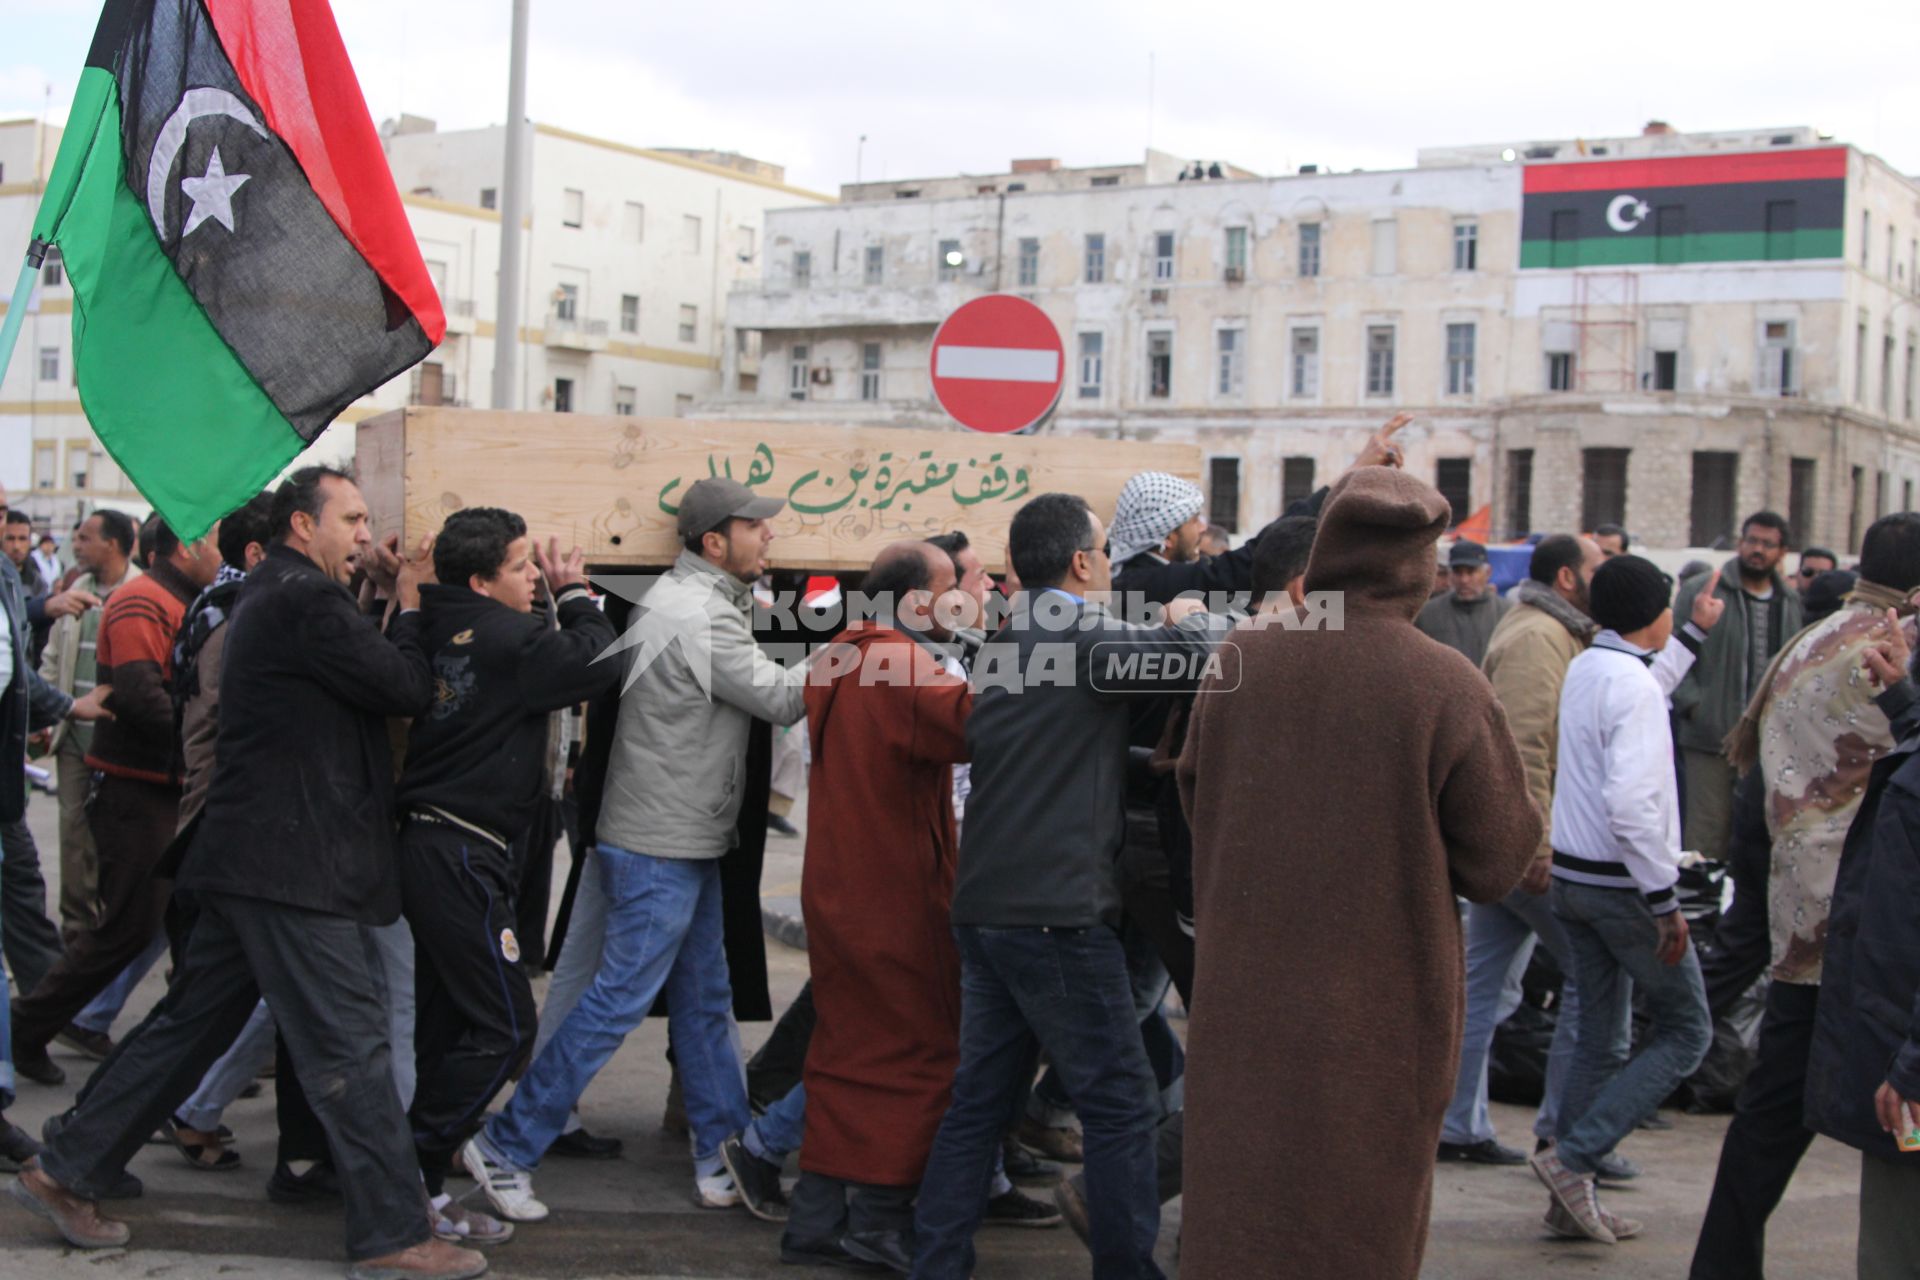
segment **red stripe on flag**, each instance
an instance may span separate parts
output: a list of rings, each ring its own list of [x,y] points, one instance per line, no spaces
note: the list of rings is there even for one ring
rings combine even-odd
[[[294,153],[319,199],[349,241],[408,308],[434,345],[445,335],[443,307],[425,267],[355,75],[326,0],[203,0],[233,69],[265,114],[269,125]]]
[[[1523,171],[1523,191],[1527,194],[1781,181],[1843,179],[1847,172],[1847,147],[1820,149],[1529,165]]]

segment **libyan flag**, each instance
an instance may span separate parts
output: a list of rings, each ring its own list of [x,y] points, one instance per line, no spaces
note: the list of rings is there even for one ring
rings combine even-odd
[[[446,324],[326,0],[107,0],[33,231],[35,241],[59,246],[74,294],[73,335],[79,396],[93,430],[136,486],[183,538],[195,538],[266,485],[350,403],[415,364],[440,341]]]

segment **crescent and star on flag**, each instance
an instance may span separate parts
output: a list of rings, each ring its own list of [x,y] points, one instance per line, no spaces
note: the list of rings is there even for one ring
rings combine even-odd
[[[157,135],[149,162],[146,192],[149,212],[157,232],[164,238],[166,197],[174,166],[187,141],[189,125],[205,117],[225,117],[238,121],[265,140],[270,136],[247,104],[226,90],[204,87],[189,89]],[[182,193],[192,202],[181,235],[182,240],[208,221],[217,221],[230,232],[235,231],[233,196],[251,178],[249,174],[227,172],[217,145],[211,152],[205,172],[199,176],[184,176],[179,183]]]
[[[1606,216],[1609,226],[1616,232],[1630,232],[1639,226],[1650,213],[1650,206],[1643,200],[1630,194],[1624,194],[1614,198],[1608,205]]]

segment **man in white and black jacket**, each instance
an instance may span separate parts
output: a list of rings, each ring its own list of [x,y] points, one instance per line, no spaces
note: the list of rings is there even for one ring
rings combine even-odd
[[[1558,761],[1552,805],[1552,910],[1565,929],[1580,994],[1578,1041],[1553,1144],[1530,1162],[1552,1196],[1547,1222],[1556,1232],[1611,1243],[1638,1233],[1641,1225],[1605,1211],[1596,1200],[1594,1175],[1599,1161],[1700,1064],[1711,1041],[1711,1028],[1700,970],[1675,893],[1682,849],[1671,732],[1662,686],[1650,668],[1672,635],[1671,585],[1656,565],[1625,554],[1609,560],[1595,572],[1590,589],[1591,614],[1602,631],[1568,668],[1560,699]],[[1631,1064],[1611,1030],[1624,1022],[1633,990],[1643,992],[1653,1028]]]
[[[496,508],[472,508],[450,515],[433,546],[436,583],[422,587],[422,640],[434,674],[434,703],[413,722],[398,799],[403,821],[399,864],[404,908],[416,945],[418,1084],[409,1114],[439,1233],[480,1243],[510,1235],[512,1228],[452,1203],[442,1187],[453,1154],[474,1134],[494,1096],[523,1070],[535,1038],[537,1012],[515,934],[515,876],[508,847],[532,822],[546,776],[551,713],[602,694],[619,680],[620,663],[594,661],[614,645],[617,633],[586,591],[579,548],[562,561],[555,541],[543,557],[520,516]],[[554,598],[558,630],[533,613],[542,573]]]

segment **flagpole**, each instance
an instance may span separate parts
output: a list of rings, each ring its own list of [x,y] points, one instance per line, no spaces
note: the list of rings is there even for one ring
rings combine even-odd
[[[37,274],[43,262],[46,246],[43,242],[35,240],[30,245],[10,299],[4,321],[0,321],[0,381],[3,381],[22,326]]]
[[[526,122],[527,50],[530,0],[512,0],[508,115],[505,136],[504,170],[500,206],[501,225],[492,383],[492,407],[498,410],[517,409],[515,390],[519,340],[522,261],[522,224],[526,215],[527,152],[528,142]]]

